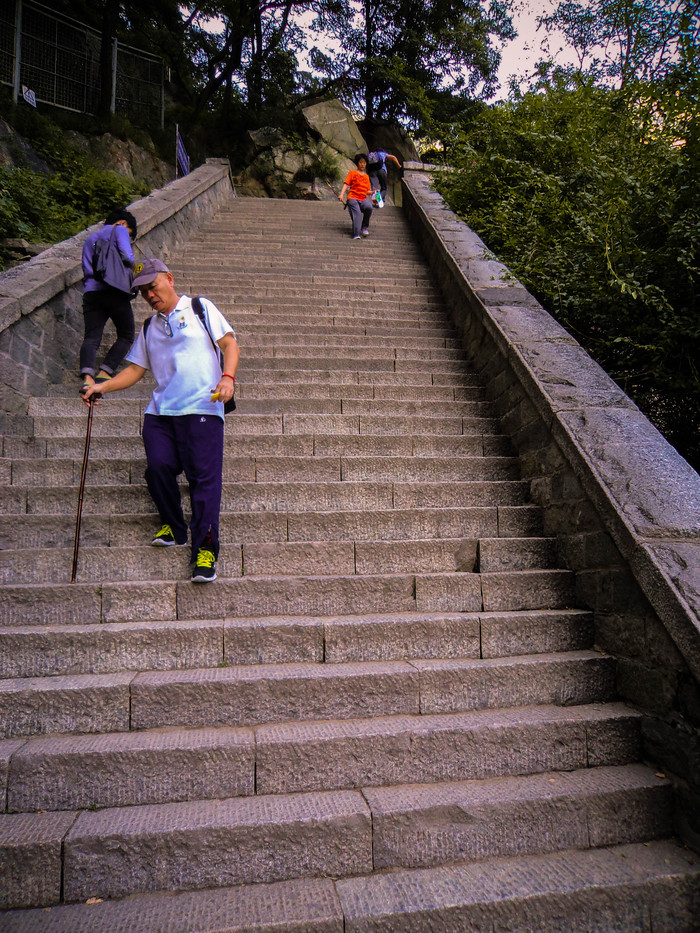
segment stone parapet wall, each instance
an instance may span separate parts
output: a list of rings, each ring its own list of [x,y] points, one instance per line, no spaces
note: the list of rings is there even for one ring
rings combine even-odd
[[[619,695],[646,711],[645,730],[648,754],[673,777],[678,793],[679,830],[697,846],[700,842],[700,477],[566,330],[553,319],[431,188],[431,174],[417,164],[406,164],[402,203],[450,304],[457,328],[520,458],[523,478],[529,480],[533,500],[544,508],[545,534],[556,536],[563,564],[576,572],[578,604],[595,611],[597,646],[616,657]]]
[[[27,418],[28,397],[45,395],[49,385],[62,382],[66,370],[77,373],[79,348],[83,336],[81,251],[85,239],[97,228],[98,224],[46,250],[31,260],[0,275],[0,425],[5,432],[31,433],[31,419]],[[128,206],[138,222],[138,236],[134,244],[135,257],[154,255],[165,260],[191,236],[196,229],[234,196],[227,160],[209,159],[205,165]]]

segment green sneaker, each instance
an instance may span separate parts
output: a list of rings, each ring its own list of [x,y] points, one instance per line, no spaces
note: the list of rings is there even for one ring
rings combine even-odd
[[[176,545],[176,541],[170,525],[165,523],[152,539],[151,546],[168,547]]]
[[[214,552],[202,546],[198,551],[191,580],[191,582],[204,583],[211,582],[216,579],[216,561]]]

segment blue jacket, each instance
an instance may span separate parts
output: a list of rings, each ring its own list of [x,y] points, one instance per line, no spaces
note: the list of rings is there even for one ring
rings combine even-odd
[[[95,279],[93,273],[93,256],[95,243],[101,239],[109,240],[112,230],[112,225],[105,225],[86,239],[82,252],[82,261],[84,292],[90,292],[108,289],[111,287]],[[133,265],[135,261],[131,246],[131,242],[128,230],[122,225],[117,225],[115,238],[120,253],[125,262]]]

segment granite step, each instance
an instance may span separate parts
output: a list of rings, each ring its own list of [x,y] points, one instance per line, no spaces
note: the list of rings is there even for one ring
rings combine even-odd
[[[242,296],[235,300],[228,292],[217,293],[208,291],[207,295],[230,320],[235,331],[236,311],[258,313],[259,319],[269,323],[281,323],[292,324],[296,321],[301,331],[307,323],[321,323],[325,317],[332,316],[333,321],[345,325],[387,326],[396,324],[400,327],[444,327],[448,322],[443,305],[430,300],[418,301],[412,298],[384,302],[384,307],[375,302],[357,299],[329,298],[315,302],[299,298],[295,300],[289,297],[269,296],[263,300],[255,296],[248,297]]]
[[[444,302],[440,296],[417,295],[410,289],[403,295],[387,297],[375,296],[362,297],[356,290],[344,292],[340,290],[328,292],[320,287],[315,295],[311,289],[298,289],[288,292],[283,288],[269,289],[262,293],[251,293],[222,286],[220,289],[206,287],[206,297],[220,308],[230,314],[235,331],[235,311],[239,304],[244,307],[247,302],[263,310],[270,320],[274,320],[277,314],[289,320],[296,311],[306,314],[327,314],[333,311],[335,318],[347,323],[358,317],[370,323],[393,321],[423,321],[432,325],[445,323]]]
[[[349,478],[338,481],[296,481],[224,482],[221,503],[222,511],[287,511],[342,512],[362,509],[383,510],[414,508],[451,508],[508,504],[507,490],[498,485],[490,492],[482,487],[486,485],[484,461],[491,458],[464,458],[451,469],[435,470],[435,474],[444,473],[444,480],[421,482],[420,476],[433,476],[430,459],[417,459],[405,462],[405,471],[410,473],[408,481],[400,481],[391,468],[381,470],[379,465],[374,468],[377,480],[362,472],[368,467],[363,458],[350,458],[342,465]],[[78,500],[78,485],[47,487],[29,485],[0,488],[0,514],[75,514]],[[144,513],[153,507],[145,483],[122,485],[96,485],[86,482],[83,501],[83,514],[123,514]],[[503,482],[516,481],[517,465],[508,458],[492,458],[496,477]]]
[[[277,372],[272,376],[264,366],[256,367],[248,365],[243,379],[240,371],[237,375],[238,390],[255,385],[292,388],[298,385],[317,385],[320,393],[333,389],[335,395],[342,393],[343,389],[358,386],[377,388],[379,392],[383,386],[395,389],[417,387],[446,386],[455,390],[479,389],[473,374],[466,370],[456,373],[436,373],[423,370],[412,372],[387,372],[335,371],[328,368],[314,371],[292,370],[285,372]],[[147,376],[134,386],[106,397],[111,409],[118,410],[118,401],[137,398],[143,402],[149,401],[153,383]],[[58,398],[73,401],[78,400],[79,381],[71,374],[64,374],[64,382],[51,387],[47,394],[48,399]],[[40,405],[44,404],[43,400],[34,398],[33,403]]]
[[[70,828],[61,825],[62,856],[63,898],[69,903],[95,898],[116,898],[158,890],[194,889],[318,876],[347,877],[385,869],[435,867],[451,862],[468,863],[496,857],[536,854],[576,848],[583,851],[624,841],[627,845],[662,838],[671,832],[671,786],[640,765],[561,774],[549,774],[446,785],[442,791],[430,786],[403,786],[365,791],[329,791],[126,806],[77,814]],[[45,837],[45,814],[0,815],[0,839],[7,832],[11,857],[30,869],[28,840]],[[503,824],[517,827],[517,831],[504,841]],[[27,841],[16,844],[19,823]],[[438,838],[444,842],[439,848],[430,844]],[[25,875],[23,887],[33,883]]]
[[[352,444],[349,439],[325,443],[328,448],[334,447],[335,453],[314,453],[314,447],[323,445],[323,440],[311,438],[305,450],[302,445],[265,443],[259,447],[248,443],[249,455],[241,455],[241,443],[228,439],[223,467],[223,482],[334,481],[393,477],[405,482],[424,477],[437,481],[452,478],[464,482],[465,474],[481,474],[482,479],[469,482],[487,482],[488,468],[492,467],[496,489],[502,489],[504,484],[520,484],[518,479],[503,479],[504,475],[517,473],[517,469],[508,469],[517,463],[504,452],[501,456],[484,456],[482,437],[474,436],[469,440],[444,440],[423,456],[414,452],[412,443],[370,441]],[[82,467],[81,444],[52,445],[50,457],[0,458],[0,476],[6,486],[71,486],[79,483]],[[104,457],[106,442],[92,449],[86,477],[89,486],[142,484],[147,463],[139,443],[132,445],[133,457],[118,456],[127,448],[126,444]],[[265,454],[265,449],[288,447],[288,455]],[[185,484],[184,474],[179,480]],[[448,456],[439,456],[443,450]],[[477,466],[482,460],[484,468]]]
[[[370,306],[376,301],[383,308],[392,302],[397,305],[412,300],[417,303],[427,301],[439,304],[443,301],[441,293],[430,279],[418,273],[415,265],[407,264],[370,288],[358,288],[331,268],[300,269],[288,267],[257,269],[249,271],[223,272],[220,266],[193,275],[189,272],[178,272],[183,289],[192,294],[203,291],[206,295],[217,292],[232,296],[235,301],[264,303],[271,298],[276,298],[288,285],[290,298],[297,302],[307,294],[317,301],[336,300],[340,297],[352,299]],[[444,311],[444,303],[440,310]]]
[[[489,658],[587,649],[593,645],[592,615],[586,611],[573,609],[478,613],[393,613],[340,616],[279,616],[245,617],[221,620],[157,621],[0,627],[0,678],[15,678],[215,667],[219,665],[240,665],[318,662],[339,663],[423,659]]]
[[[492,412],[492,406],[488,402],[476,399],[422,399],[406,397],[416,393],[407,392],[402,399],[388,397],[383,399],[353,397],[356,393],[339,393],[337,397],[302,397],[289,394],[274,396],[266,399],[256,398],[244,393],[237,396],[237,420],[243,415],[272,412],[289,413],[373,414],[388,415],[395,413],[400,416],[414,414],[421,416],[465,416],[488,417]],[[112,397],[108,396],[100,402],[94,413],[100,417],[93,420],[93,429],[97,431],[97,421],[107,418],[110,422],[117,418],[127,421],[129,414],[126,409],[130,400],[118,400],[114,406]],[[63,417],[71,421],[81,421],[85,432],[87,408],[83,405],[84,413],[69,407],[65,417],[58,414],[47,416],[52,420],[57,417]],[[46,431],[46,415],[38,415],[36,419],[36,432],[40,435]],[[145,410],[146,404],[133,401],[132,406],[137,419],[141,413],[140,406]],[[71,424],[66,430],[75,431],[75,426]],[[78,404],[82,404],[77,397]]]
[[[286,282],[292,287],[312,287],[318,285],[333,287],[351,288],[347,275],[331,267],[325,269],[309,266],[300,268],[289,264],[263,269],[256,269],[246,264],[243,268],[237,267],[235,275],[235,285],[240,288],[248,287],[251,292],[270,286],[284,286]],[[388,292],[403,286],[406,290],[414,286],[433,294],[438,293],[430,275],[416,263],[404,263],[390,274],[372,283],[367,283],[365,294]],[[193,280],[206,277],[208,283],[225,287],[231,282],[231,271],[220,262],[203,263],[198,267],[180,264],[173,273]]]
[[[224,663],[224,625],[221,620],[158,621],[150,620],[127,623],[101,623],[97,619],[91,624],[76,625],[0,627],[0,678],[16,679],[158,670],[214,667]],[[590,644],[582,640],[584,647]]]
[[[215,797],[228,788],[240,793],[275,794],[397,785],[403,783],[432,783],[436,790],[453,782],[635,764],[641,749],[640,715],[618,703],[592,704],[489,709],[458,713],[380,716],[328,721],[279,723],[249,727],[213,727],[127,731],[89,735],[55,735],[2,741],[0,753],[11,806],[31,809],[42,801],[59,809],[102,806],[179,800],[196,781],[198,795]],[[228,761],[228,768],[210,767],[209,757],[218,762]],[[159,774],[159,781],[148,782],[148,774]]]
[[[435,538],[477,538],[542,536],[542,513],[538,506],[522,504],[523,484],[503,482],[500,489],[491,491],[502,500],[489,506],[459,507],[416,507],[407,502],[403,508],[335,512],[295,511],[240,511],[232,508],[221,514],[220,539],[223,545],[247,542],[360,541],[425,540]],[[84,514],[81,526],[81,547],[134,547],[150,542],[160,523],[151,502],[147,511],[124,514]],[[75,514],[68,510],[62,514],[0,514],[0,531],[8,549],[47,547],[73,547],[75,531]]]
[[[254,342],[244,345],[245,359],[241,364],[241,368],[249,361],[281,357],[289,360],[298,359],[303,360],[313,355],[321,356],[330,363],[337,358],[341,360],[348,355],[349,345],[361,355],[364,365],[368,360],[403,359],[421,360],[433,364],[448,361],[458,361],[463,364],[466,360],[465,351],[461,348],[437,347],[433,346],[423,347],[417,345],[402,347],[388,342],[368,341],[366,346],[358,346],[355,341],[323,341],[318,340],[307,343],[301,342],[297,345],[283,341],[277,345],[270,343],[266,344]]]
[[[0,626],[83,624],[97,621],[114,622],[138,621],[146,611],[157,618],[186,620],[260,614],[321,615],[395,611],[447,612],[504,611],[575,607],[575,580],[570,570],[530,570],[484,574],[472,573],[395,573],[389,574],[252,576],[218,578],[215,587],[189,583],[189,571],[183,579],[123,582],[106,580],[90,583],[7,584],[0,586]]]
[[[328,307],[309,314],[308,307],[299,305],[296,309],[287,305],[287,314],[278,310],[270,321],[266,306],[264,315],[261,303],[254,301],[240,302],[233,304],[223,299],[219,309],[223,311],[225,306],[237,334],[241,327],[243,334],[265,332],[275,336],[283,336],[288,333],[297,334],[300,330],[324,334],[368,335],[393,336],[399,339],[441,336],[454,339],[456,333],[445,317],[432,313],[429,317],[410,315],[398,318],[385,315],[379,320],[376,316],[363,318],[358,312],[349,317],[338,314]]]
[[[255,435],[226,432],[224,440],[224,469],[231,458],[259,457],[372,456],[430,457],[435,456],[511,456],[512,451],[508,438],[475,428],[474,433],[458,435],[383,435],[263,434]],[[84,448],[84,437],[67,437],[13,436],[7,435],[2,439],[4,459],[18,461],[71,458],[82,463]],[[90,464],[105,458],[112,460],[135,459],[145,463],[143,445],[139,436],[92,437],[90,451]],[[30,470],[28,466],[21,464],[19,469]]]
[[[243,544],[221,546],[216,570],[220,577],[300,575],[419,573],[468,573],[551,569],[556,565],[553,539],[460,539],[398,540],[390,542],[358,541],[330,542],[247,542]],[[191,555],[189,547],[157,548],[145,544],[139,547],[88,546],[79,555],[76,578],[78,582],[182,579],[187,575]],[[60,548],[54,544],[46,548],[23,549],[21,562],[13,550],[0,550],[0,585],[18,583],[32,584],[69,582],[74,547]]]
[[[406,435],[411,425],[415,429],[409,433],[420,435],[472,435],[476,433],[496,434],[498,430],[495,418],[456,414],[452,416],[406,415],[388,415],[363,413],[345,414],[247,414],[239,410],[227,419],[226,434],[236,435],[247,434],[383,434]],[[64,418],[59,422],[48,416],[34,417],[34,436],[39,438],[70,437],[85,438],[87,419],[85,415]],[[93,419],[92,437],[139,437],[141,420],[137,415],[127,417],[102,417],[102,407],[107,407],[108,399],[98,411],[100,416]]]
[[[6,679],[0,681],[4,713],[1,737],[9,739],[41,734],[119,732],[177,726],[246,726],[316,719],[342,720],[389,716],[465,712],[479,709],[553,704],[568,706],[611,701],[614,697],[614,665],[610,658],[584,650],[504,658],[326,663],[261,664],[211,668]]]
[[[45,814],[18,814],[0,816],[12,844],[7,857],[25,867],[18,891],[8,890],[5,906],[22,906],[23,891],[37,887],[43,878],[57,870],[61,876],[63,899],[68,903],[162,889],[182,889],[279,880],[293,877],[346,876],[372,871],[371,820],[367,805],[359,792],[343,791],[318,794],[263,797],[239,797],[213,801],[205,800],[72,814],[65,810],[62,821],[71,816],[71,828],[58,823],[47,833]],[[41,841],[46,849],[60,840],[64,847],[59,865],[51,864],[47,854],[32,871],[26,870]],[[45,896],[44,904],[57,902],[55,891],[51,900]]]
[[[693,933],[697,928],[697,910],[700,875],[697,858],[671,840],[580,851],[576,849],[537,857],[497,859],[475,864],[393,872],[336,882],[345,933],[432,933],[436,930],[450,930],[471,933],[487,929],[517,933],[585,933],[619,930],[631,933]]]
[[[587,737],[612,741],[612,749],[596,756],[596,767],[630,764],[638,741],[638,723],[614,704],[581,705],[576,707],[526,707],[519,710],[381,717],[333,722],[309,722],[241,727],[216,727],[152,729],[87,735],[55,735],[0,741],[0,756],[8,813],[97,808],[245,795],[394,785],[401,781],[425,782],[426,774],[440,773],[447,782],[541,773],[566,762],[565,770],[587,767]],[[505,729],[504,741],[534,741],[539,750],[527,756],[512,754],[512,769],[502,747],[487,739],[493,758],[458,758],[468,744],[484,740],[496,727]],[[413,742],[431,750],[431,769],[423,774],[416,756],[408,754],[406,776],[396,761],[398,750]],[[560,742],[562,735],[575,742],[568,756],[546,754],[542,746],[549,741]],[[451,784],[431,784],[434,795]],[[301,767],[297,774],[293,762],[298,759]],[[370,758],[376,741],[376,761]]]
[[[648,919],[653,917],[654,933],[695,933],[700,870],[694,856],[674,842],[664,840],[598,849],[574,850],[537,856],[492,859],[469,865],[405,871],[338,881],[316,878],[229,887],[139,895],[91,904],[72,904],[42,909],[7,911],[3,917],[7,933],[112,933],[123,931],[168,929],[168,933],[269,933],[273,930],[297,933],[434,933],[437,929],[474,933],[485,929],[529,933],[590,933],[594,930],[624,929],[626,933],[649,933]]]

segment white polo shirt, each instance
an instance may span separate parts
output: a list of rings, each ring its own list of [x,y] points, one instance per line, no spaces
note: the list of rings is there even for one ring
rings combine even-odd
[[[127,356],[127,361],[151,371],[156,381],[156,386],[146,410],[147,414],[174,416],[190,414],[215,415],[224,418],[223,402],[211,402],[209,397],[221,378],[219,358],[205,329],[192,307],[191,298],[182,295],[173,311],[166,315],[160,312],[153,316],[145,339],[142,329]],[[234,331],[214,304],[202,297],[202,305],[211,335],[216,342],[229,332],[235,337]]]

